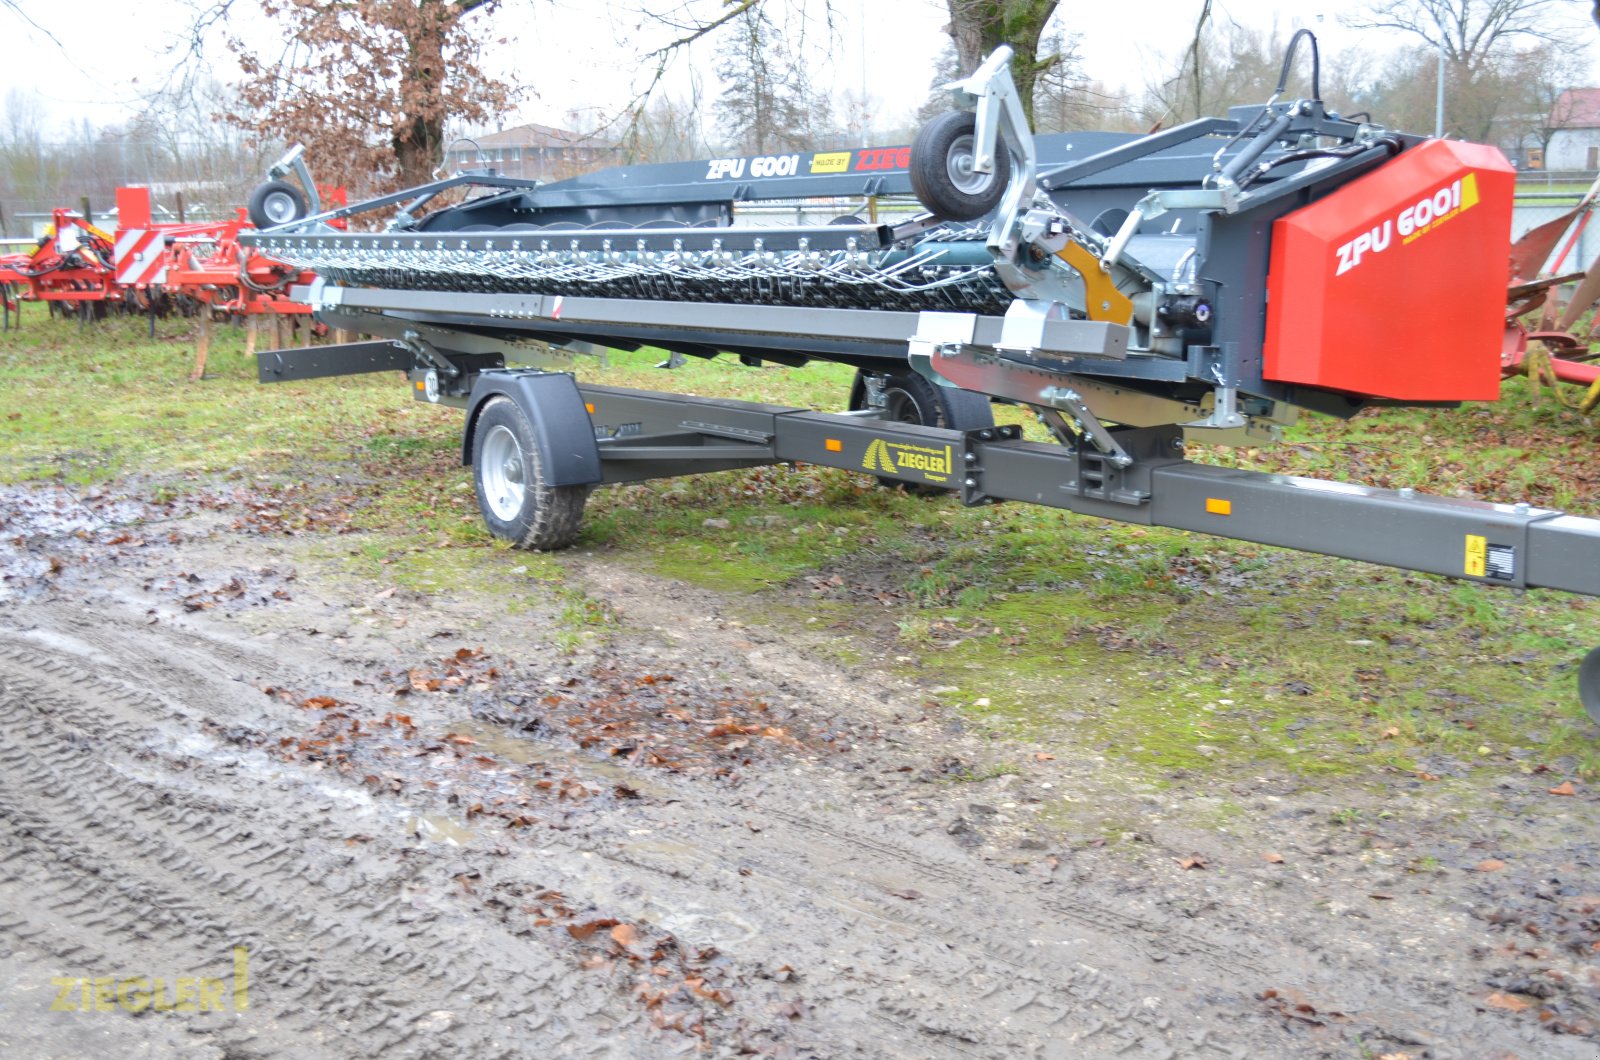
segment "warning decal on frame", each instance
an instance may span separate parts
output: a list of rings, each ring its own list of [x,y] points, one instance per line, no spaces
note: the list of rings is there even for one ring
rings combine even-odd
[[[1514,581],[1516,576],[1515,548],[1508,545],[1490,544],[1485,537],[1478,535],[1465,535],[1465,550],[1464,575],[1501,581]]]

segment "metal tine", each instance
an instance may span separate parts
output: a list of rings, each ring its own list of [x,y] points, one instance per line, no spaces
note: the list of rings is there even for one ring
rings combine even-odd
[[[1560,318],[1558,324],[1559,330],[1569,330],[1576,321],[1600,299],[1600,255],[1588,267],[1584,280],[1580,282]]]

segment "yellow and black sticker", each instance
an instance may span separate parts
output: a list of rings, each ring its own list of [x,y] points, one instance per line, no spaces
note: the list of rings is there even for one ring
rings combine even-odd
[[[819,152],[812,155],[810,166],[810,174],[824,174],[843,173],[849,170],[852,153],[847,151],[844,152]]]
[[[914,478],[930,483],[943,484],[948,480],[953,470],[953,449],[950,445],[939,448],[892,442],[879,438],[872,441],[867,448],[862,463],[863,470]]]
[[[1515,550],[1514,546],[1489,543],[1486,537],[1479,535],[1466,535],[1464,573],[1468,576],[1508,582],[1516,580],[1516,565]]]

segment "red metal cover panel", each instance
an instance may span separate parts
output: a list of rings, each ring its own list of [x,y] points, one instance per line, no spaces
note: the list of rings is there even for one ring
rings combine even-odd
[[[1377,397],[1416,401],[1495,400],[1498,393],[1515,172],[1496,148],[1476,144],[1431,139],[1341,189],[1275,222],[1269,269],[1264,374],[1269,379]]]

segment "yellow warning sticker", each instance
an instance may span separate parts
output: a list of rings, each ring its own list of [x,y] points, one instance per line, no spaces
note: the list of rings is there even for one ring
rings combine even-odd
[[[852,153],[847,152],[819,152],[813,154],[810,166],[810,174],[822,174],[843,173],[848,171]]]
[[[1465,554],[1464,571],[1465,575],[1473,577],[1487,577],[1488,539],[1479,535],[1465,535]]]

